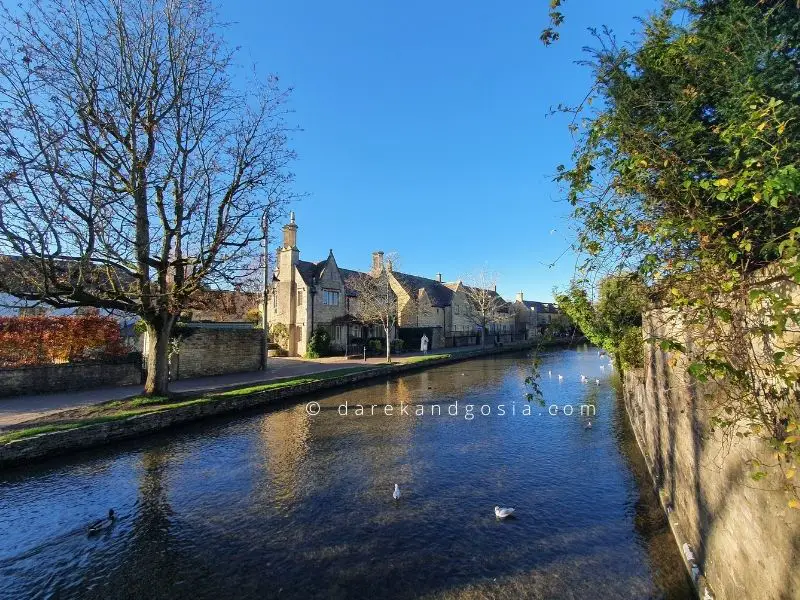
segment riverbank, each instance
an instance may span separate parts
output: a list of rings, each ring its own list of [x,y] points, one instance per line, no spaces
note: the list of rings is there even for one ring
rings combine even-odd
[[[403,362],[373,366],[357,366],[314,374],[198,395],[177,395],[170,398],[157,398],[138,397],[98,404],[90,408],[63,412],[26,422],[23,426],[9,430],[0,435],[0,468],[7,467],[146,434],[205,418],[274,403],[311,393],[454,362],[466,360],[476,357],[530,349],[534,347],[551,348],[573,345],[566,341],[560,340],[539,344],[529,341],[482,349],[412,357]]]

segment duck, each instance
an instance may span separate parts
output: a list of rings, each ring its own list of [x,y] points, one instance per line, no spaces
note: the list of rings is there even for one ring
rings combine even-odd
[[[595,381],[596,385],[599,386],[600,384],[600,380],[596,378]]]
[[[551,377],[552,377],[552,371],[550,370],[548,370],[548,376]]]
[[[558,377],[559,381],[563,380],[563,375],[559,374]]]
[[[495,515],[497,519],[503,520],[509,517],[512,517],[515,511],[514,508],[507,507],[503,507],[495,506],[494,509]]]
[[[395,501],[399,500],[401,496],[401,491],[400,493],[399,485],[395,482],[394,489],[393,494],[392,494]]]
[[[592,428],[592,424],[589,420],[585,426],[585,429],[590,429]]]
[[[587,382],[587,377],[585,375],[581,374],[580,376],[582,384]]]
[[[109,509],[108,516],[102,519],[97,520],[88,526],[88,534],[95,534],[107,529],[113,524],[116,518],[115,513],[113,509]]]

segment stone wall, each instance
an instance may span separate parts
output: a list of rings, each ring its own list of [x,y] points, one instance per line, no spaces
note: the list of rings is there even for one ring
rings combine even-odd
[[[188,327],[174,333],[181,338],[178,353],[171,358],[171,369],[173,380],[260,370],[262,362],[262,330],[250,328],[194,328]]]
[[[0,396],[28,395],[104,387],[139,384],[142,380],[142,360],[140,354],[134,353],[129,356],[110,362],[91,362],[39,365],[10,369],[0,369]]]
[[[499,348],[490,348],[459,352],[434,360],[406,364],[382,365],[341,375],[277,389],[270,389],[242,395],[207,397],[167,410],[137,415],[124,419],[88,425],[70,430],[48,432],[0,444],[0,469],[52,456],[59,456],[72,451],[96,446],[157,431],[204,418],[269,404],[315,392],[420,370],[454,362],[464,361],[474,357],[517,351],[531,347],[531,343],[523,342]],[[175,398],[197,399],[196,394],[175,395]],[[551,346],[566,345],[554,341]]]
[[[657,345],[645,344],[645,369],[625,374],[624,395],[628,415],[679,544],[690,569],[696,564],[695,578],[701,598],[707,588],[717,600],[782,600],[800,597],[800,512],[787,507],[787,498],[783,491],[769,491],[764,483],[753,481],[747,460],[755,457],[774,463],[763,442],[757,439],[724,440],[709,425],[710,410],[721,391],[690,380],[680,356],[661,350]],[[645,320],[645,339],[652,333],[652,312]]]

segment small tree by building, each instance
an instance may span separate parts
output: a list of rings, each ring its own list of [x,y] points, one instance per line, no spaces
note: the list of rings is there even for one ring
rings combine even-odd
[[[496,289],[497,275],[484,269],[482,269],[466,277],[460,288],[466,299],[467,316],[475,325],[481,328],[481,345],[485,347],[486,333],[489,325],[500,320],[502,309],[506,306],[506,302],[497,294]]]
[[[392,267],[392,260],[383,258],[380,254],[380,265],[373,265],[372,273],[366,274],[360,274],[350,277],[347,281],[347,285],[356,295],[353,305],[353,312],[356,319],[367,325],[379,325],[383,328],[385,336],[386,360],[391,363],[391,330],[397,322],[398,305],[396,295],[391,289],[389,272]]]

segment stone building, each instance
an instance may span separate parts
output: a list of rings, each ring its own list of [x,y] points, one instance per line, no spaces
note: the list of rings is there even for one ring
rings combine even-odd
[[[361,323],[355,318],[357,295],[347,284],[349,278],[367,273],[339,267],[331,249],[326,259],[316,262],[301,260],[297,242],[298,226],[293,212],[289,223],[283,227],[283,242],[277,250],[276,270],[271,283],[268,320],[271,324],[282,323],[289,334],[284,348],[290,356],[301,356],[305,353],[312,331],[325,328],[331,336],[332,346],[341,353],[354,340],[361,344],[370,337],[384,339],[382,326]],[[385,262],[392,293],[396,296],[398,313],[397,325],[391,335],[392,339],[404,339],[406,349],[418,349],[422,335],[427,335],[432,349],[480,343],[482,333],[468,309],[467,289],[462,282],[444,282],[440,273],[433,279],[394,271],[390,261],[384,261],[383,252],[377,251],[372,254],[371,273],[379,272]],[[502,306],[497,318],[487,325],[486,344],[516,340],[515,327],[517,316],[512,306],[497,295]]]
[[[511,306],[515,317],[515,334],[520,339],[528,339],[545,334],[548,328],[564,329],[569,327],[570,323],[566,315],[560,311],[556,304],[524,300],[523,292],[518,292],[515,301]]]

